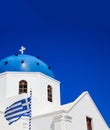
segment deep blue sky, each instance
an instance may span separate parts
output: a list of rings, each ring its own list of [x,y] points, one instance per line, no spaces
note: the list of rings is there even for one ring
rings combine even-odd
[[[0,1],[0,58],[2,58],[14,54],[19,53],[19,49],[22,44],[28,49],[24,52],[27,54],[38,56],[51,67],[57,80],[61,81],[62,104],[66,103],[71,102],[76,98],[84,91],[88,91],[92,97],[103,116],[109,126],[110,126],[110,78],[110,13],[109,0],[100,1],[96,0],[89,1],[87,0],[67,0],[69,1],[61,0],[6,0],[4,1]]]

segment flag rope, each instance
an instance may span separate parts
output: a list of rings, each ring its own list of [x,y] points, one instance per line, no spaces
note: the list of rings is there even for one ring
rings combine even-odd
[[[32,90],[30,88],[30,109],[29,122],[29,130],[31,130],[31,126],[32,120],[31,122],[32,118]]]

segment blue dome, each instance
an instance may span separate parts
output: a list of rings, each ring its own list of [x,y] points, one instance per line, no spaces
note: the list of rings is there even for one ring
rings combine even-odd
[[[33,56],[22,54],[15,54],[17,55],[13,55],[5,58],[1,60],[0,61],[0,73],[8,71],[21,72],[40,72],[44,73],[44,74],[49,76],[53,78],[54,78],[54,77],[53,73],[50,67],[38,58],[37,58]]]

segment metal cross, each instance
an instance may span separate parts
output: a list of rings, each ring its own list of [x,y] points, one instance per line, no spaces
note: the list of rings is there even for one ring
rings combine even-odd
[[[22,54],[25,52],[23,51],[27,49],[26,48],[22,46],[21,45],[21,49],[19,50],[21,53]]]

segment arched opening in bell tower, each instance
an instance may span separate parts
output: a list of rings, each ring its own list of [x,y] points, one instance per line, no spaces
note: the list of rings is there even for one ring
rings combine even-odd
[[[52,88],[49,84],[47,88],[48,101],[51,102],[53,101],[52,96]]]
[[[23,80],[22,79],[19,83],[19,94],[26,93],[27,93],[27,88],[28,90],[27,85],[27,81]]]

